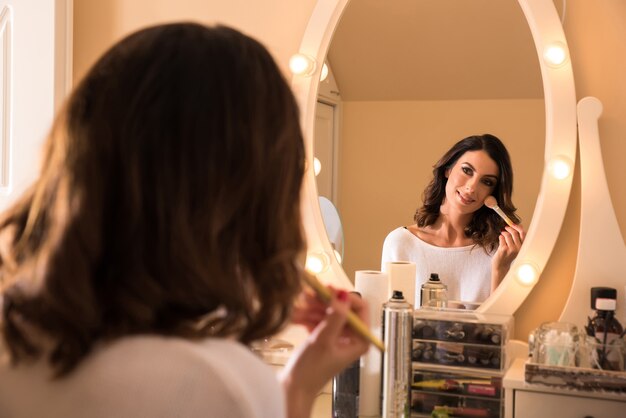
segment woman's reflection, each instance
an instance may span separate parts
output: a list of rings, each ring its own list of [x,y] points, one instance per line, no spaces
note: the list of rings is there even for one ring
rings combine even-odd
[[[410,261],[416,263],[416,292],[432,273],[438,273],[441,279],[448,287],[448,296],[451,300],[481,303],[497,287],[507,273],[523,242],[525,233],[512,201],[513,173],[509,154],[503,143],[494,135],[486,134],[464,138],[448,150],[434,166],[432,179],[423,192],[423,204],[414,215],[415,224],[407,227],[399,227],[388,234],[384,242],[382,257],[382,270],[390,261]],[[500,208],[516,223],[513,227],[507,225],[495,212],[483,205],[485,198],[493,194]]]

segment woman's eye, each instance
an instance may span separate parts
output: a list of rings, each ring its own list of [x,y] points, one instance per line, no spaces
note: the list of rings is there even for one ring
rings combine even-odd
[[[462,171],[466,174],[470,175],[472,172],[472,170],[468,167],[462,167]]]
[[[493,187],[495,184],[496,183],[492,180],[486,179],[484,181],[483,179],[483,184],[484,184],[489,187]]]

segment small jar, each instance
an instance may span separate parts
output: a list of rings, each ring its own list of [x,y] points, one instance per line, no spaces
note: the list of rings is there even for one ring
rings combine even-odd
[[[539,364],[558,366],[564,366],[575,367],[577,364],[577,356],[579,345],[579,332],[577,326],[573,324],[565,322],[546,322],[542,324],[529,335],[529,351],[532,362]]]

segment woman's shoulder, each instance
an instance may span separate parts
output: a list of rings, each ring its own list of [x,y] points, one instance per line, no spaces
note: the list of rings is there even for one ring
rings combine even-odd
[[[411,236],[410,228],[414,226],[400,226],[388,233],[385,239],[385,242],[397,241],[401,241],[405,240]]]
[[[207,405],[211,405],[211,412],[223,417],[237,416],[236,410],[242,416],[257,417],[282,416],[283,401],[280,387],[275,372],[247,347],[233,340],[218,338],[212,338],[196,341],[179,338],[172,338],[155,336],[128,338],[119,342],[118,347],[111,347],[112,358],[104,362],[105,366],[117,361],[125,363],[133,372],[131,378],[151,376],[154,380],[156,390],[165,384],[169,387],[186,387],[187,398],[198,404],[198,411],[204,410]],[[141,378],[135,383],[140,384],[145,379]],[[135,369],[136,362],[140,363],[139,369]]]
[[[192,340],[183,338],[154,335],[139,335],[125,337],[109,343],[104,344],[96,348],[88,361],[94,362],[116,360],[123,360],[141,356],[148,361],[153,358],[167,357],[176,354],[175,361],[187,358],[201,359],[212,363],[214,356],[208,354],[219,354],[226,353],[230,356],[240,357],[244,359],[250,358],[256,358],[252,352],[244,346],[236,341],[222,338],[210,338],[198,340]]]
[[[99,347],[86,357],[70,375],[57,381],[49,381],[49,369],[43,365],[17,367],[6,376],[19,386],[28,387],[30,399],[48,405],[49,416],[89,416],[94,417],[117,416],[149,416],[161,414],[195,417],[205,416],[236,417],[284,417],[283,396],[275,373],[246,347],[235,341],[217,338],[195,341],[174,337],[152,336],[133,336],[123,338]],[[30,402],[20,403],[12,399],[16,411],[37,413]],[[71,399],[82,399],[80,404],[73,403]],[[15,416],[28,416],[26,412]]]
[[[410,261],[414,256],[416,241],[412,233],[407,228],[409,227],[398,227],[389,233],[384,240],[381,261],[381,270],[385,270],[384,263],[391,261]]]
[[[415,224],[412,225],[399,227],[390,232],[385,239],[384,246],[390,247],[399,246],[404,247],[408,246],[412,248],[417,247],[422,247],[428,243],[422,238],[423,234],[422,228],[419,227]]]
[[[90,360],[96,372],[115,363],[120,370],[123,364],[130,374],[141,375],[151,374],[157,380],[166,375],[184,380],[191,375],[196,380],[209,383],[217,380],[227,386],[232,384],[238,387],[246,382],[269,383],[276,379],[272,369],[247,347],[236,341],[222,338],[210,338],[197,341],[174,337],[152,336],[125,337],[117,342],[96,352]],[[91,364],[85,364],[88,368]]]

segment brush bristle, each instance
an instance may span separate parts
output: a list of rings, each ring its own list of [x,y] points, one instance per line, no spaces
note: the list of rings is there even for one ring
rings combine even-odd
[[[496,197],[490,196],[487,197],[484,202],[484,205],[492,209],[497,206],[497,202],[495,198]]]

